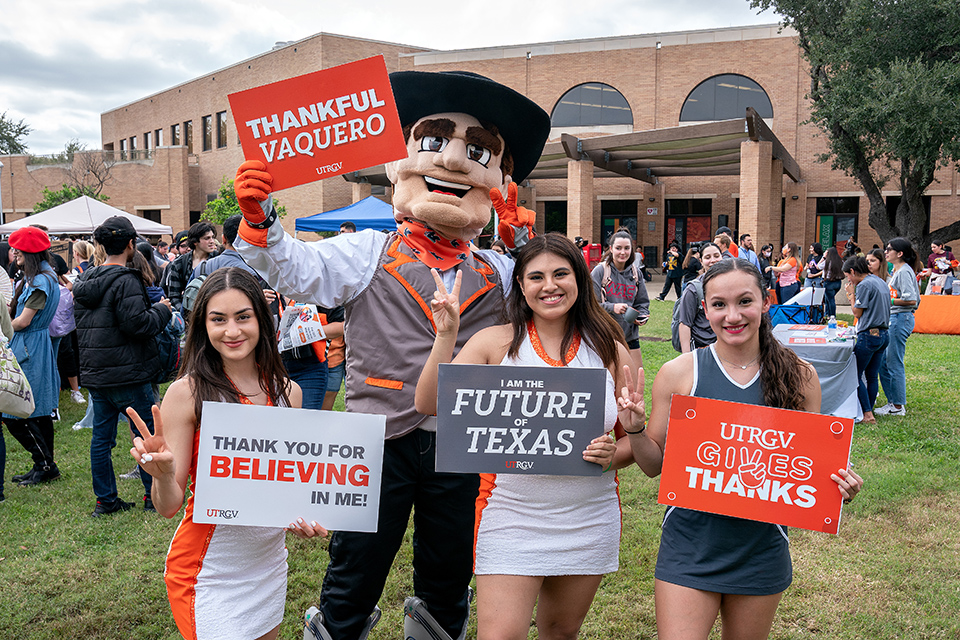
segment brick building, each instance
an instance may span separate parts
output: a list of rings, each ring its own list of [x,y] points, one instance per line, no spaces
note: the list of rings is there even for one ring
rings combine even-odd
[[[586,147],[597,136],[622,136],[724,120],[744,117],[745,107],[753,107],[776,138],[771,171],[769,143],[755,143],[760,151],[720,150],[719,137],[699,140],[689,157],[671,161],[671,167],[641,179],[619,176],[603,162],[627,151],[576,154],[567,147],[549,163],[545,160],[521,189],[521,199],[537,210],[539,230],[558,230],[599,242],[621,223],[636,229],[638,241],[653,262],[673,238],[685,242],[711,237],[719,225],[750,230],[760,242],[833,243],[853,234],[866,248],[879,241],[867,222],[869,203],[854,180],[815,160],[827,147],[815,126],[807,124],[809,76],[792,32],[771,25],[448,51],[440,51],[320,33],[101,114],[103,148],[115,156],[114,181],[105,190],[112,204],[180,229],[193,221],[224,178],[232,178],[242,156],[227,99],[229,93],[382,53],[389,70],[464,70],[483,74],[526,94],[551,114],[554,126],[547,151],[561,149],[561,140]],[[389,200],[390,193],[375,167],[353,184],[337,177],[283,191],[277,196],[290,213],[282,222],[292,232],[295,218],[343,206],[373,193]],[[59,186],[63,168],[30,166],[25,157],[3,157],[3,209],[8,221],[31,209],[43,186]],[[934,229],[960,218],[957,172],[946,167],[926,195]],[[684,147],[683,133],[674,133],[665,147]],[[658,154],[656,141],[648,143],[648,160]],[[793,162],[795,176],[785,176],[781,166]],[[898,191],[883,192],[894,205]]]

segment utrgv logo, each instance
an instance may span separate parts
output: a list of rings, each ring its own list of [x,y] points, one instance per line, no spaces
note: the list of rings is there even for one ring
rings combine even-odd
[[[214,518],[221,518],[229,520],[235,518],[240,511],[236,510],[209,509],[209,507],[206,511],[207,517]]]
[[[505,464],[506,468],[513,468],[523,470],[528,470],[532,469],[534,465],[534,461],[506,461]]]

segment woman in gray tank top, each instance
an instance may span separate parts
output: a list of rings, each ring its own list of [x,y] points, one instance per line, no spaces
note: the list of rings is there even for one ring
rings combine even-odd
[[[815,369],[773,338],[767,300],[759,271],[744,259],[731,259],[718,262],[704,275],[703,284],[708,319],[718,342],[675,358],[660,369],[653,384],[651,412],[647,430],[629,432],[635,460],[651,478],[661,472],[672,394],[681,394],[811,412],[820,411],[820,388]],[[723,636],[741,639],[766,638],[770,631],[780,599],[793,578],[785,527],[672,507],[665,515],[655,578],[658,637],[706,639],[719,614],[722,618]],[[862,479],[850,469],[839,469],[832,476],[844,500],[850,500],[862,488]]]

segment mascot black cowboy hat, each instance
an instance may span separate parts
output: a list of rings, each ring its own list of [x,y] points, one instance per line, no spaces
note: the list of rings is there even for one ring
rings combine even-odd
[[[512,89],[483,76],[465,71],[435,72],[401,71],[389,75],[402,126],[406,126],[432,114],[451,112],[468,114],[482,121],[494,124],[506,143],[514,160],[513,182],[522,182],[536,166],[550,131],[550,119],[546,112],[534,102]]]

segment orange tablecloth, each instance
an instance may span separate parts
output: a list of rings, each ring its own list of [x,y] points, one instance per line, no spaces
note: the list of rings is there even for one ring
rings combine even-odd
[[[921,295],[921,302],[915,314],[915,322],[914,333],[947,334],[960,335],[960,296],[928,295]]]

